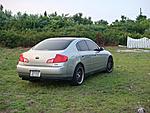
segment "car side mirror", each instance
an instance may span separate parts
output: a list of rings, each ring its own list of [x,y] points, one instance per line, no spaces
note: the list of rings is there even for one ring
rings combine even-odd
[[[100,51],[103,51],[105,49],[102,47],[100,47]]]
[[[99,49],[94,49],[94,51],[103,51],[105,49],[102,47],[97,48]]]

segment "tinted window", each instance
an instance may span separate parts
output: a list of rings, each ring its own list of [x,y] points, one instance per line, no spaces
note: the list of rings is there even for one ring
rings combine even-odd
[[[96,43],[88,40],[86,40],[86,42],[90,51],[93,51],[94,49],[98,49],[98,47]]]
[[[81,41],[79,42],[78,42],[76,46],[79,51],[88,51],[88,47],[85,41]]]
[[[34,47],[33,46],[33,50],[62,50],[66,49],[73,40],[74,39],[68,40],[69,39],[65,40],[63,39],[61,40],[46,40],[41,42]]]

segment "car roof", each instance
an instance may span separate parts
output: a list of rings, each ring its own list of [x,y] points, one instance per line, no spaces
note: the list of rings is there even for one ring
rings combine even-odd
[[[66,40],[90,40],[88,38],[80,37],[55,37],[53,38],[49,38],[46,40],[63,40],[61,39]]]

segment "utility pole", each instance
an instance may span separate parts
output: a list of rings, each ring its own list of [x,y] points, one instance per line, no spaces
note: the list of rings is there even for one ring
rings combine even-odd
[[[140,15],[142,15],[142,9],[140,7]]]
[[[3,11],[3,6],[4,5],[0,4],[0,11]]]

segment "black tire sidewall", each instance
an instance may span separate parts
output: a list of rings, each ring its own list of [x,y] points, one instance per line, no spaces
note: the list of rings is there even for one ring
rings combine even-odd
[[[113,71],[114,61],[113,63],[113,58],[111,57],[109,57],[107,63],[106,72],[111,73]],[[112,62],[112,66],[110,70],[108,67],[109,62],[110,62]]]
[[[74,72],[72,81],[72,85],[81,85],[83,83],[85,75],[83,66],[79,64],[80,65],[77,65]],[[79,82],[77,79],[77,73],[76,75],[77,71],[77,70],[81,69],[82,69],[82,77],[81,81],[83,82]]]

